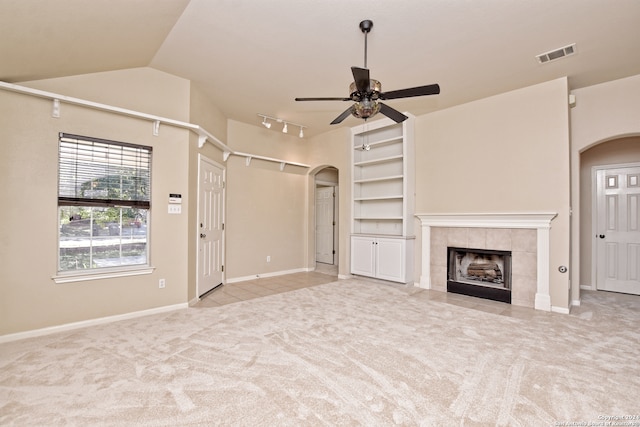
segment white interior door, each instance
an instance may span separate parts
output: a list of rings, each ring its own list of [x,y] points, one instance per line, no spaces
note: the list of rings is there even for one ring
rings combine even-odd
[[[335,194],[334,187],[316,187],[316,201],[315,205],[316,217],[316,261],[321,263],[334,264],[334,204]]]
[[[198,239],[197,294],[201,296],[223,283],[224,241],[224,169],[200,154],[199,159],[198,204]]]
[[[595,237],[596,241],[597,265],[597,289],[640,295],[640,166],[608,168],[596,170],[597,229]]]

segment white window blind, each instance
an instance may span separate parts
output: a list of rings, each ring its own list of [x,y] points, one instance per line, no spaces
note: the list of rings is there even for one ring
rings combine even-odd
[[[150,208],[151,147],[62,133],[59,134],[59,187],[58,202],[60,206],[116,206],[140,208]]]

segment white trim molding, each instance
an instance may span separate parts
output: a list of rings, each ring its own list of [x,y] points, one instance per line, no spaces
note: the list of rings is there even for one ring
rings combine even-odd
[[[311,268],[298,268],[296,269],[286,270],[274,272],[262,273],[252,275],[233,278],[228,278],[225,283],[228,284],[236,283],[245,281],[252,280],[269,277],[273,277],[290,274],[302,272],[308,272],[314,270]]]
[[[76,322],[33,330],[5,335],[0,336],[0,344],[3,343],[42,336],[72,330],[119,321],[179,310],[188,308],[188,304],[184,303],[177,304],[149,309],[122,314]]]
[[[422,228],[422,255],[421,259],[422,273],[420,280],[420,287],[430,289],[431,263],[431,227],[495,228],[504,228],[537,229],[537,287],[535,298],[534,308],[538,310],[551,311],[551,302],[549,288],[550,262],[550,234],[551,222],[558,214],[549,212],[535,213],[471,213],[417,214],[416,217],[420,219]]]
[[[52,117],[59,118],[61,109],[61,103],[65,103],[136,118],[152,122],[152,134],[157,137],[160,132],[160,124],[186,129],[198,135],[198,145],[201,149],[207,141],[208,142],[220,149],[223,153],[224,162],[231,155],[246,157],[248,166],[252,157],[258,158],[262,160],[281,164],[280,171],[284,171],[284,165],[291,165],[306,168],[310,168],[310,166],[302,163],[279,159],[272,158],[234,151],[220,140],[199,125],[160,116],[95,102],[87,100],[41,90],[0,81],[0,90],[4,90],[41,98],[52,100],[53,104],[52,111]]]

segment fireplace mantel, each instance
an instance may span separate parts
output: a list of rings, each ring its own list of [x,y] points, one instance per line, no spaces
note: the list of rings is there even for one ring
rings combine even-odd
[[[420,280],[420,287],[430,289],[431,285],[431,227],[495,228],[516,229],[537,229],[537,285],[534,308],[540,310],[551,311],[551,306],[549,286],[550,261],[549,257],[550,249],[550,235],[551,221],[558,214],[546,212],[534,212],[532,213],[466,213],[432,214],[417,214],[416,217],[420,219],[422,228],[422,274]]]

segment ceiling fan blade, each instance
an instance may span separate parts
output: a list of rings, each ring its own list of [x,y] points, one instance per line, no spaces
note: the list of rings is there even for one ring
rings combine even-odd
[[[440,88],[438,84],[433,84],[431,85],[421,86],[417,87],[398,90],[386,92],[380,94],[379,99],[388,100],[393,99],[413,97],[429,95],[435,95],[440,93]]]
[[[368,92],[370,83],[369,70],[364,68],[355,67],[351,67],[354,80],[356,88],[359,92],[364,93]]]
[[[330,123],[332,125],[341,123],[344,120],[350,115],[351,115],[354,107],[352,106],[350,107],[342,113]]]
[[[407,119],[408,119],[408,117],[400,112],[394,109],[383,103],[379,102],[380,109],[380,113],[381,113],[386,116],[393,120],[397,123],[400,123]]]
[[[351,99],[352,98],[334,97],[310,97],[308,98],[295,98],[295,101],[350,101]]]

